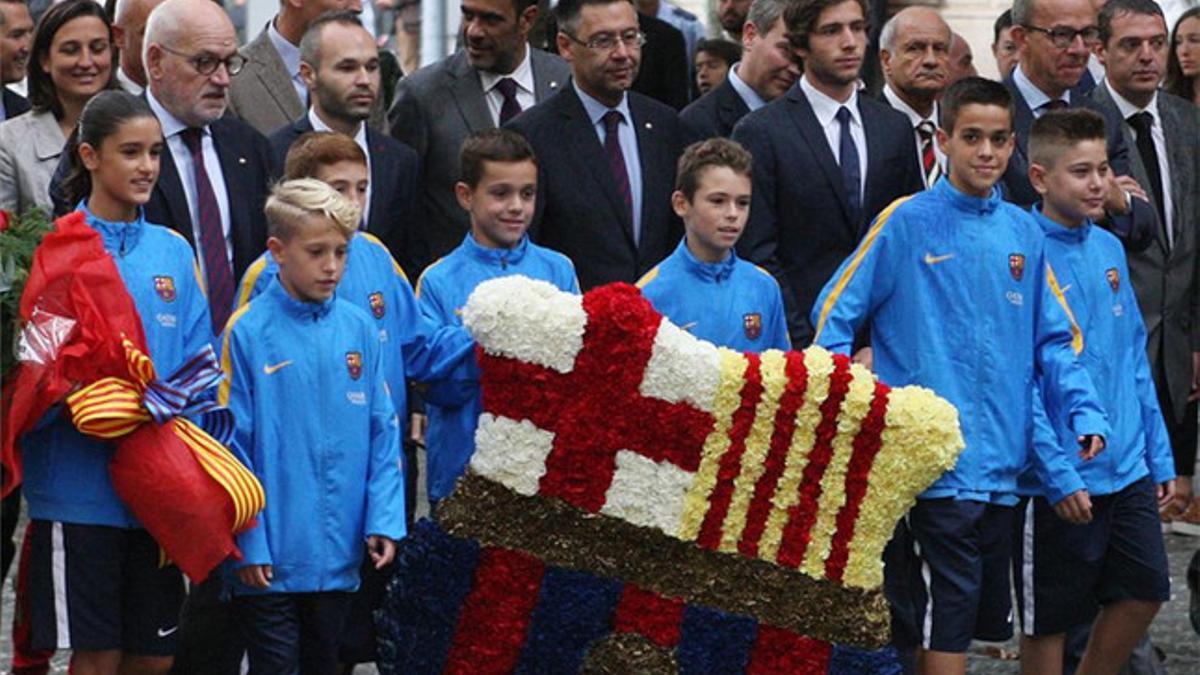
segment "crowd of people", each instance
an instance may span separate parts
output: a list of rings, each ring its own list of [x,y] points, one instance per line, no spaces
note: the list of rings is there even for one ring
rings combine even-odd
[[[170,373],[205,344],[216,348],[225,374],[217,397],[237,418],[232,451],[263,483],[267,506],[221,573],[189,588],[114,493],[105,467],[112,445],[83,435],[57,411],[22,438],[24,489],[4,500],[4,573],[15,558],[14,531],[23,498],[29,515],[17,572],[13,673],[46,673],[54,650],[70,650],[72,673],[336,673],[375,659],[372,623],[422,480],[434,515],[469,461],[480,405],[479,374],[459,310],[482,280],[519,273],[576,293],[614,282],[634,283],[663,315],[704,340],[746,351],[819,346],[854,357],[890,385],[924,384],[957,406],[967,450],[901,522],[884,558],[893,639],[913,673],[963,673],[972,640],[1008,640],[1015,592],[1023,673],[1151,671],[1156,658],[1145,632],[1170,591],[1162,532],[1200,535],[1200,500],[1194,495],[1200,370],[1200,6],[1185,10],[1171,26],[1155,0],[1018,0],[996,20],[992,50],[1001,80],[978,78],[969,45],[929,6],[906,7],[877,26],[866,0],[719,0],[714,27],[664,0],[461,0],[460,48],[422,69],[378,41],[360,0],[284,0],[270,22],[243,45],[234,22],[245,3],[204,0],[0,0],[0,211],[82,212],[109,250],[140,312],[156,369]],[[374,3],[396,10],[397,26],[412,3]],[[425,446],[427,470],[418,478],[417,447]]]

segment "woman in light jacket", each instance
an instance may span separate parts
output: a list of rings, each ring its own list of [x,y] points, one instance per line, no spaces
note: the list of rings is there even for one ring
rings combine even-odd
[[[111,25],[101,5],[91,0],[66,0],[50,8],[41,18],[35,31],[28,69],[28,88],[31,111],[0,123],[0,209],[20,213],[34,206],[50,211],[51,205],[48,188],[66,142],[72,132],[87,101],[98,92],[115,86]]]

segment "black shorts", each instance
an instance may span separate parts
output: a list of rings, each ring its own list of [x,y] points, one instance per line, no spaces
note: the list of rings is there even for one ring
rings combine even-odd
[[[1012,615],[1009,575],[1012,523],[1015,507],[943,498],[918,500],[906,518],[908,563],[888,566],[909,576],[907,600],[912,605],[904,612],[911,617],[914,642],[923,649],[951,653],[965,653],[973,639],[1003,641],[1012,636]]]
[[[184,595],[183,577],[175,565],[160,566],[160,548],[145,530],[33,520],[30,527],[30,557],[28,599],[32,649],[119,650],[136,656],[173,656],[178,642],[179,617]]]
[[[1059,518],[1044,497],[1024,501],[1015,524],[1013,567],[1014,584],[1023,633],[1035,636],[1054,635],[1093,619],[1101,606],[1121,600],[1165,601],[1169,599],[1168,567],[1158,514],[1154,483],[1147,477],[1127,486],[1117,493],[1091,497],[1093,520],[1085,524],[1073,524]]]

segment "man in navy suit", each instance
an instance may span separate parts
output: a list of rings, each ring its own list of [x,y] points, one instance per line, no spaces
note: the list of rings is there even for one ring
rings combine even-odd
[[[682,226],[670,206],[677,160],[686,142],[685,131],[673,109],[629,90],[637,74],[645,35],[639,30],[637,14],[630,0],[561,0],[557,7],[559,51],[571,65],[572,83],[554,96],[510,121],[510,127],[526,136],[537,154],[539,176],[537,212],[530,233],[535,242],[567,254],[575,265],[583,289],[615,281],[634,282],[675,248],[682,234]]]
[[[412,255],[419,184],[419,158],[414,150],[385,134],[378,133],[367,124],[380,92],[381,81],[378,52],[373,39],[353,11],[324,14],[311,24],[300,44],[301,58],[300,73],[307,86],[312,105],[306,114],[271,134],[270,140],[276,164],[281,167],[292,143],[302,134],[312,131],[333,131],[354,138],[368,158],[369,178],[366,197],[368,206],[362,215],[366,230],[384,242],[408,275],[416,274],[419,257]]]
[[[33,37],[34,24],[27,5],[23,0],[0,0],[0,122],[29,111],[30,106],[25,98],[7,88],[8,84],[18,82],[24,79]]]
[[[779,282],[784,296],[792,342],[798,349],[810,344],[814,332],[808,317],[817,295],[844,259],[852,253],[872,219],[893,200],[923,189],[912,128],[906,116],[858,92],[858,83],[867,43],[867,6],[860,0],[797,0],[786,7],[783,17],[796,49],[805,64],[805,75],[786,95],[741,119],[731,137],[750,150],[754,158],[754,192],[750,218],[737,249],[742,256],[769,269]]]
[[[1147,194],[1131,175],[1129,150],[1122,133],[1123,120],[1118,113],[1094,101],[1081,90],[1080,83],[1086,72],[1088,60],[1100,37],[1096,11],[1089,0],[1016,0],[1013,9],[1013,38],[1020,50],[1019,64],[1003,82],[1013,95],[1015,108],[1014,127],[1016,147],[1002,180],[1006,200],[1027,207],[1039,199],[1028,178],[1028,138],[1034,120],[1053,108],[1086,107],[1106,117],[1108,156],[1112,179],[1106,196],[1105,209],[1108,217],[1102,224],[1123,240],[1129,250],[1142,250],[1154,240],[1158,220]]]
[[[683,110],[680,118],[698,138],[729,137],[736,123],[747,114],[762,107],[782,95],[793,86],[799,76],[800,68],[789,40],[783,18],[783,11],[787,0],[756,0],[751,7],[742,31],[743,56],[740,62],[732,66],[724,82]]]

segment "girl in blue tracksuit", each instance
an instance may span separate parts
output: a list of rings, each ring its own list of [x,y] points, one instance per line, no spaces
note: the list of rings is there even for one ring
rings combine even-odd
[[[334,294],[343,271],[348,245],[359,219],[360,208],[319,180],[303,179],[282,182],[265,206],[271,234],[267,244],[279,268],[265,290],[232,316],[224,334],[222,364],[226,377],[218,396],[238,418],[232,447],[263,483],[267,504],[256,525],[237,537],[244,559],[235,562],[234,600],[253,672],[334,672],[341,632],[357,586],[365,546],[376,568],[388,565],[405,530],[399,424],[386,379],[386,359],[376,324],[364,310]]]
[[[547,281],[566,292],[580,292],[572,262],[561,254],[531,243],[526,232],[533,217],[537,187],[537,167],[531,146],[521,135],[505,130],[490,130],[474,134],[464,143],[461,154],[462,180],[454,187],[460,204],[470,214],[471,230],[456,249],[427,268],[419,279],[416,292],[422,313],[438,325],[462,326],[461,311],[472,291],[485,280],[516,274]],[[474,432],[482,408],[477,369],[473,360],[449,378],[431,386],[425,395],[429,423],[427,432],[428,494],[432,503],[449,495],[474,451]]]
[[[72,649],[74,667],[96,673],[116,650],[122,667],[166,672],[178,641],[178,618],[183,596],[182,576],[176,566],[159,566],[159,548],[115,494],[107,468],[115,446],[82,435],[72,424],[63,406],[56,407],[21,442],[25,473],[23,486],[31,517],[29,595],[21,604],[28,607],[33,649]],[[166,377],[212,342],[209,313],[191,247],[180,234],[145,221],[141,207],[149,198],[158,174],[163,145],[160,125],[143,99],[110,90],[92,98],[81,114],[79,130],[68,148],[71,171],[64,188],[102,238],[139,313],[156,373]]]

